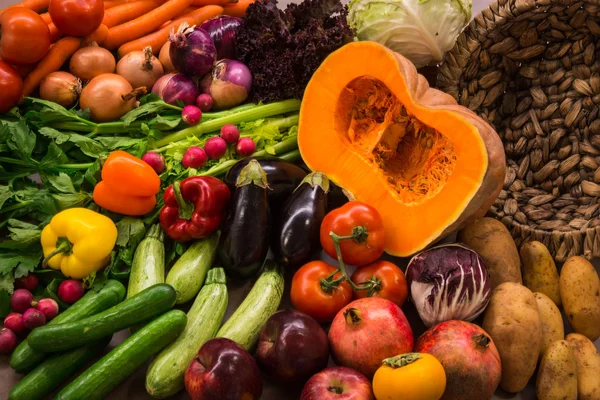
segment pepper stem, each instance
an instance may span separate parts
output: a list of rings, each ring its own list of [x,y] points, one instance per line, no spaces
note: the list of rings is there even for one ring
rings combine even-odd
[[[384,359],[382,362],[383,365],[389,366],[393,368],[400,368],[408,365],[422,358],[422,355],[419,353],[408,353],[400,355],[393,357]]]
[[[179,216],[182,219],[187,220],[191,219],[192,215],[194,211],[194,206],[185,200],[182,195],[179,181],[173,182],[173,188],[176,200],[178,204]]]
[[[61,240],[59,239],[60,242],[56,248],[50,253],[46,256],[44,258],[42,262],[42,269],[47,268],[47,265],[50,259],[59,254],[66,253],[71,251],[72,247],[69,241],[65,239]]]

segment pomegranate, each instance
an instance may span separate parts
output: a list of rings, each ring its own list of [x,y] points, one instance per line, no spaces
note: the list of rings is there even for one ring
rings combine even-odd
[[[21,313],[12,312],[7,315],[4,320],[4,327],[9,329],[17,335],[19,335],[26,332],[26,328],[23,321],[23,317]]]
[[[0,354],[11,353],[15,348],[17,343],[17,339],[15,333],[9,329],[3,327],[0,331]]]
[[[490,399],[501,381],[501,363],[499,354],[493,340],[480,326],[464,321],[452,320],[441,323],[429,329],[417,341],[415,351],[419,352],[428,353],[436,357],[442,364],[446,373],[447,381],[446,388],[442,400],[463,400]]]
[[[41,326],[45,325],[46,321],[45,315],[40,311],[35,308],[30,308],[24,312],[23,317],[23,322],[26,328],[31,330]]]
[[[39,281],[36,275],[32,273],[31,273],[27,275],[16,279],[14,283],[16,289],[26,289],[30,291],[33,291],[38,287]]]
[[[58,295],[61,300],[68,304],[73,304],[82,297],[84,293],[84,289],[82,283],[76,280],[64,280],[59,286],[58,291]]]
[[[43,313],[47,321],[49,321],[58,315],[59,309],[59,305],[54,299],[50,298],[43,298],[37,302],[36,308]]]
[[[32,306],[33,296],[31,292],[26,289],[18,289],[13,292],[11,298],[10,303],[12,310],[16,312],[23,313]]]
[[[337,363],[356,370],[362,373],[368,377],[372,377],[381,364],[383,359],[412,351],[414,340],[412,330],[402,310],[394,302],[381,298],[368,297],[351,302],[337,313],[331,325],[328,336],[332,354]]]

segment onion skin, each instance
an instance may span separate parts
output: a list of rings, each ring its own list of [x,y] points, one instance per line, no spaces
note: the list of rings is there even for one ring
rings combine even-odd
[[[190,27],[184,21],[181,25],[177,33],[171,33],[169,40],[171,44],[169,49],[169,53],[171,61],[176,70],[181,73],[191,77],[199,78],[210,72],[216,60],[216,49],[212,40],[207,32],[199,28]]]
[[[79,103],[82,110],[89,109],[93,121],[100,122],[107,122],[117,120],[135,107],[137,94],[144,94],[146,91],[145,87],[134,90],[126,79],[116,74],[103,74],[94,78],[86,85],[81,94]]]
[[[169,51],[170,53],[170,43],[168,40],[162,47],[159,54],[159,60],[161,63],[163,67],[164,71],[165,74],[172,73],[176,72],[175,68],[172,63],[171,61]]]
[[[115,59],[111,52],[95,44],[79,49],[71,58],[69,66],[70,72],[74,75],[85,81],[90,80],[99,75],[115,72],[116,64]]]
[[[218,62],[214,67],[210,74],[206,75],[201,82],[201,88],[204,93],[208,94],[212,97],[215,110],[227,109],[238,105],[244,102],[247,98],[252,86],[252,75],[249,69],[241,62],[234,60],[225,59]]]
[[[236,36],[238,29],[242,24],[242,19],[236,17],[224,16],[220,16],[207,20],[199,27],[204,30],[209,34],[215,45],[217,52],[217,59],[234,59],[236,47],[235,44]]]
[[[153,55],[151,47],[147,47],[142,51],[134,51],[127,54],[119,61],[116,67],[116,73],[124,78],[134,87],[143,87],[152,88],[158,79],[164,75],[164,70],[162,65],[158,59]]]
[[[82,90],[82,85],[81,80],[68,72],[61,71],[57,71],[51,73],[44,77],[40,84],[40,88],[39,90],[41,99],[54,102],[64,107],[68,108],[74,105],[78,98]]]
[[[184,75],[172,73],[165,75],[157,80],[152,89],[152,93],[157,94],[161,99],[167,103],[175,105],[179,99],[184,105],[193,105],[199,93],[198,88],[193,80]]]

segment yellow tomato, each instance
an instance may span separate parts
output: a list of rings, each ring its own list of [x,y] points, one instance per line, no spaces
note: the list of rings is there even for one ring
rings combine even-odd
[[[446,385],[446,377],[444,369],[440,362],[432,355],[424,353],[408,353],[402,355],[386,359],[373,377],[373,391],[377,400],[439,400],[443,395]]]

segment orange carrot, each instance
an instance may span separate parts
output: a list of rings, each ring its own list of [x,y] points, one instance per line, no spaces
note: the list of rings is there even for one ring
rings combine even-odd
[[[192,5],[197,7],[201,6],[212,5],[224,6],[228,4],[238,3],[238,0],[192,0]]]
[[[72,37],[65,37],[54,44],[47,53],[23,82],[23,96],[28,96],[35,91],[44,77],[53,72],[58,71],[67,60],[79,49],[81,42],[80,38]]]
[[[105,10],[121,5],[128,3],[130,1],[124,0],[104,0],[104,8]]]
[[[55,23],[51,22],[47,24],[50,31],[51,41],[53,43],[57,41],[59,39],[64,36],[58,29],[54,24]]]
[[[236,17],[241,18],[246,16],[246,10],[250,4],[254,3],[255,0],[240,0],[234,4],[228,4],[223,7],[223,15],[228,15],[231,17]]]
[[[158,28],[158,30],[160,30],[171,24],[173,21],[174,20],[169,20],[167,21]]]
[[[168,0],[167,2],[144,15],[133,20],[109,29],[108,35],[102,46],[108,49],[113,50],[126,43],[139,38],[154,31],[166,21],[174,17],[190,5],[191,0]]]
[[[90,45],[93,41],[99,45],[101,45],[104,41],[108,33],[108,28],[105,24],[101,24],[97,30],[88,35],[84,37],[82,42],[82,46]]]
[[[222,14],[224,8],[217,6],[205,6],[181,18],[176,19],[170,24],[157,31],[138,39],[125,44],[120,47],[118,51],[119,56],[122,57],[130,52],[134,51],[141,50],[147,46],[150,46],[155,54],[158,54],[163,45],[167,42],[169,34],[172,29],[176,30],[183,22],[187,22],[190,26],[202,24],[204,21]]]
[[[48,24],[53,21],[51,19],[51,18],[49,14],[49,13],[45,12],[47,13],[40,14],[40,15],[44,21]]]
[[[0,16],[5,9],[16,7],[24,7],[30,9],[39,13],[47,10],[49,5],[50,0],[25,0],[20,3],[15,4],[11,5],[0,11]]]
[[[159,6],[159,3],[154,0],[141,0],[131,3],[123,4],[112,8],[105,11],[102,23],[109,28],[119,25],[139,17]]]
[[[184,16],[193,12],[199,8],[200,7],[189,6],[176,16],[178,18]]]

